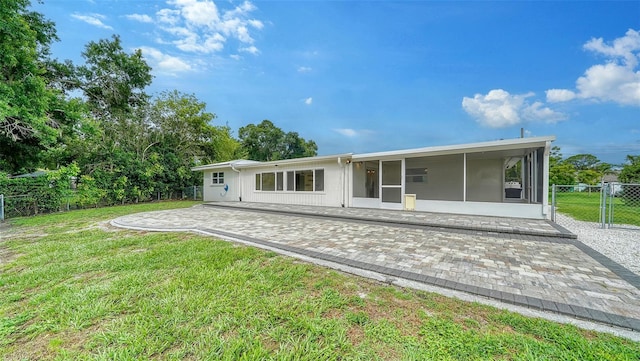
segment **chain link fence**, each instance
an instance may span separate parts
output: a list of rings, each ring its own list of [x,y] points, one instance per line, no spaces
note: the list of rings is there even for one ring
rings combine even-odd
[[[606,183],[597,186],[581,184],[575,185],[552,185],[552,220],[561,225],[569,227],[579,226],[579,221],[597,223],[602,228],[619,228],[640,229],[640,184]]]
[[[30,216],[45,213],[60,212],[83,208],[79,205],[75,196],[75,192],[71,192],[69,196],[63,198],[62,202],[54,208],[50,208],[50,204],[46,207],[42,207],[42,202],[38,197],[33,194],[6,195],[0,194],[0,222],[7,218]],[[190,186],[177,191],[167,192],[157,192],[152,196],[145,199],[139,200],[139,202],[146,202],[166,200],[203,200],[203,186]],[[95,207],[106,206],[110,205],[99,202],[93,206]]]

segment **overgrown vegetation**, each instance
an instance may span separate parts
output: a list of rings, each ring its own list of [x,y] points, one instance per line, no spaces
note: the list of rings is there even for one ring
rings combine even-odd
[[[154,359],[243,360],[264,359],[289,360],[476,360],[484,359],[527,360],[640,360],[640,343],[495,309],[487,306],[459,301],[435,294],[397,288],[304,263],[274,253],[185,233],[146,233],[113,229],[104,224],[108,219],[131,212],[187,206],[194,203],[156,203],[85,210],[12,220],[10,229],[3,228],[0,252],[0,358],[27,360],[93,360]]]
[[[54,170],[74,166],[77,170],[76,174],[81,203],[88,205],[97,203],[114,204],[132,202],[149,198],[158,191],[170,195],[186,187],[201,183],[202,173],[190,171],[193,166],[244,157],[277,154],[281,159],[316,155],[317,147],[313,141],[307,141],[294,132],[286,133],[269,121],[247,127],[250,131],[236,139],[227,125],[214,125],[216,114],[207,111],[206,105],[191,94],[168,90],[152,96],[146,92],[153,80],[151,69],[140,50],[125,51],[119,36],[89,42],[81,52],[84,63],[80,64],[50,58],[50,45],[57,40],[55,24],[36,12],[30,11],[30,0],[0,1],[0,123],[0,175],[29,173],[37,169]],[[26,197],[38,197],[40,190]],[[6,189],[0,187],[0,193],[7,193]]]

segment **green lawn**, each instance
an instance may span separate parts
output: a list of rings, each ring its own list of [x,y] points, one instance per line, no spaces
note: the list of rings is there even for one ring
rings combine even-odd
[[[593,222],[600,222],[600,198],[601,196],[599,192],[558,192],[556,195],[557,212],[566,214],[578,220]],[[631,205],[620,197],[613,197],[614,219],[614,223],[618,225],[633,225],[640,226],[640,205]],[[611,198],[607,198],[607,204],[610,205]],[[606,214],[608,218],[609,209],[607,207]]]
[[[273,253],[192,234],[133,232],[108,227],[105,221],[117,216],[135,212],[194,205],[185,201],[86,210],[12,220],[10,227],[2,226],[2,235],[11,234],[0,246],[0,360],[138,360],[142,359],[179,360],[491,360],[640,360],[640,343],[520,315],[478,304],[464,302],[429,293],[397,288],[309,264]]]

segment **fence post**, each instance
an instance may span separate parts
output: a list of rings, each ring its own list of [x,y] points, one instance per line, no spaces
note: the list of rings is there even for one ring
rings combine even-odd
[[[551,211],[551,220],[554,222],[556,222],[556,215],[555,211],[556,201],[556,186],[554,183],[552,186],[552,192]]]
[[[606,223],[606,210],[607,196],[607,192],[605,188],[605,184],[603,179],[601,182],[600,201],[600,210],[601,228],[604,229],[606,228],[605,221]]]
[[[2,194],[0,194],[0,221],[4,221],[4,195]]]
[[[196,187],[194,184],[193,189],[193,199],[194,201],[197,200],[197,196],[196,191],[197,193]]]

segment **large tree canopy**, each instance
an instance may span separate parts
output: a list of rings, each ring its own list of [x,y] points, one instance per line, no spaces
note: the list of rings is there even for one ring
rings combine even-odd
[[[268,161],[306,157],[317,155],[317,145],[313,140],[307,141],[295,132],[290,132],[286,133],[276,126],[269,120],[263,120],[259,125],[250,124],[239,129],[239,136],[241,144],[249,159],[260,161]]]
[[[76,86],[83,91],[87,101],[95,115],[107,120],[111,117],[115,117],[130,113],[134,107],[141,106],[147,102],[148,96],[145,92],[145,88],[152,83],[151,67],[145,61],[139,49],[130,54],[123,50],[119,36],[115,35],[110,39],[102,39],[97,42],[90,42],[82,54],[87,64],[78,67],[76,72],[78,77]]]
[[[58,122],[63,114],[62,94],[49,86],[48,82],[46,61],[49,55],[49,47],[52,42],[58,40],[53,23],[44,19],[42,15],[28,10],[30,4],[29,0],[1,0],[0,6],[0,167],[11,171],[30,170],[37,160],[37,153],[45,147],[56,142]],[[57,117],[54,112],[60,113]]]
[[[194,165],[224,161],[247,156],[255,159],[268,160],[313,156],[317,151],[317,145],[300,137],[296,132],[285,133],[268,121],[242,128],[240,132],[243,144],[234,138],[230,127],[213,124],[216,115],[207,111],[205,103],[198,100],[195,95],[168,90],[152,97],[145,91],[154,78],[140,50],[125,51],[119,36],[89,42],[82,53],[85,63],[78,65],[68,61],[61,62],[50,59],[49,46],[57,40],[54,24],[38,13],[29,11],[30,0],[0,0],[0,172],[16,173],[33,171],[37,168],[52,169],[73,168],[76,174],[79,203],[83,205],[135,201],[155,196],[158,191],[170,194],[201,182],[202,174],[190,171]]]

